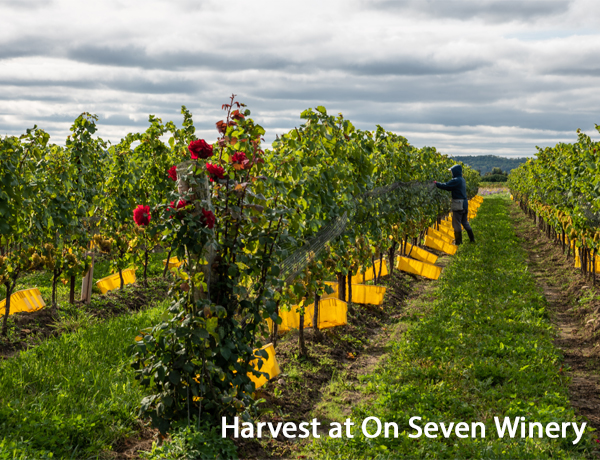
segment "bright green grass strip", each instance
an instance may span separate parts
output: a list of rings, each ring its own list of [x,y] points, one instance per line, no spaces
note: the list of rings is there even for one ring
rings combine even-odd
[[[312,445],[307,453],[318,458],[536,458],[576,458],[589,456],[591,442],[588,434],[575,446],[572,442],[575,438],[570,428],[566,439],[520,438],[520,430],[514,439],[497,437],[493,418],[524,416],[531,422],[571,422],[577,420],[569,403],[566,378],[559,373],[561,355],[553,345],[554,330],[548,318],[545,300],[539,292],[525,262],[525,254],[515,234],[508,212],[508,196],[496,196],[485,199],[473,224],[478,244],[462,246],[440,279],[433,295],[432,310],[424,317],[416,320],[398,342],[392,344],[388,360],[374,373],[365,379],[365,391],[374,395],[371,402],[355,409],[352,417],[357,426],[354,439],[336,440],[323,437]],[[438,430],[438,438],[408,438],[407,433],[414,433],[407,423],[412,416],[421,416],[420,427],[429,422],[485,422],[486,437],[459,439],[454,433],[446,440]],[[377,416],[384,422],[397,422],[401,434],[397,439],[382,437],[367,439],[360,432],[360,423],[369,416]]]
[[[137,409],[141,400],[145,395],[133,376],[126,350],[140,329],[155,324],[166,307],[165,303],[137,314],[121,316],[44,342],[38,346],[0,364],[0,458],[46,458],[44,452],[52,452],[55,458],[88,458],[111,446],[114,441],[131,432],[134,427]]]
[[[28,273],[18,279],[15,291],[37,287],[40,291],[42,297],[48,306],[50,305],[52,296],[52,273],[45,270],[41,270]],[[167,252],[153,253],[149,255],[149,259],[147,277],[155,277],[161,275],[164,267],[162,260],[166,258]],[[94,265],[94,282],[111,274],[111,267],[108,260],[97,260]],[[57,303],[68,302],[69,296],[70,286],[57,281]],[[77,301],[81,297],[81,277],[78,276],[76,282],[75,297]],[[141,281],[143,277],[143,265],[137,268],[136,273],[136,278]],[[4,286],[0,284],[0,300],[5,299],[6,295],[6,291]],[[93,288],[95,293],[100,294],[100,290],[94,284]]]

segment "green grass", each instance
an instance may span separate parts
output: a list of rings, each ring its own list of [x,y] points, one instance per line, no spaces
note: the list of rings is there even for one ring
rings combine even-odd
[[[107,450],[118,440],[132,433],[136,427],[136,416],[140,401],[145,395],[133,376],[126,350],[139,330],[155,323],[166,307],[166,301],[157,306],[134,315],[120,316],[105,322],[91,325],[49,340],[0,364],[0,459],[11,458],[49,458],[49,452],[53,453],[53,458],[95,458],[100,451]]]
[[[387,361],[363,381],[363,391],[370,395],[367,402],[353,409],[352,418],[357,425],[354,438],[337,440],[326,437],[314,441],[303,453],[318,458],[536,458],[577,458],[589,456],[592,442],[588,434],[575,446],[572,429],[567,439],[497,438],[493,417],[522,416],[532,422],[569,422],[577,420],[568,400],[568,380],[561,372],[561,355],[553,345],[555,331],[549,320],[545,301],[527,268],[524,254],[509,217],[507,195],[486,198],[473,224],[477,245],[464,244],[445,270],[431,296],[427,316],[412,316],[407,332],[393,343]],[[487,437],[458,439],[454,434],[447,438],[408,438],[407,434],[414,432],[407,422],[412,416],[422,416],[421,427],[427,422],[485,422]],[[365,438],[360,431],[360,422],[370,416],[379,417],[382,422],[397,422],[401,433],[398,438]]]
[[[45,270],[37,270],[26,274],[18,279],[15,291],[37,287],[40,291],[42,297],[48,306],[50,305],[52,292],[52,273]],[[149,254],[148,272],[147,274],[149,278],[161,275],[164,267],[162,260],[166,258],[167,252]],[[97,258],[94,265],[94,282],[111,274],[111,269],[109,261],[105,258]],[[57,303],[59,304],[68,302],[70,285],[57,281]],[[77,276],[75,294],[75,299],[79,301],[81,294],[81,285],[82,281],[81,276]],[[136,268],[136,275],[137,279],[141,280],[143,275],[143,265]],[[4,286],[0,284],[0,300],[6,298],[6,290]],[[100,291],[94,284],[92,292],[96,295],[100,295]]]

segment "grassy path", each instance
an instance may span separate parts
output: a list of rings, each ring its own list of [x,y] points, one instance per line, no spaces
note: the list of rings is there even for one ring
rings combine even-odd
[[[19,355],[0,363],[0,459],[95,458],[102,451],[106,451],[139,428],[136,416],[140,401],[146,395],[133,376],[126,350],[139,330],[156,323],[167,305],[163,304],[136,314],[117,317],[46,341],[31,350],[23,351]]]
[[[364,401],[353,410],[352,418],[356,425],[353,439],[334,439],[323,437],[308,448],[306,454],[319,458],[391,458],[414,457],[449,458],[586,458],[592,449],[590,436],[586,435],[574,446],[575,433],[569,428],[566,439],[532,438],[510,437],[498,438],[493,417],[525,417],[525,422],[573,422],[577,420],[568,400],[568,380],[561,371],[562,356],[553,344],[556,332],[549,319],[546,301],[538,289],[526,263],[526,256],[515,233],[509,214],[509,201],[507,195],[486,198],[473,225],[478,241],[476,245],[463,245],[436,286],[423,301],[423,314],[412,315],[408,330],[393,343],[387,360],[363,381]],[[423,417],[418,423],[422,428],[427,422],[484,422],[487,436],[459,439],[454,432],[447,439],[438,431],[436,438],[411,439],[406,435],[415,433],[408,420],[414,416]],[[376,416],[383,422],[398,423],[400,434],[398,438],[380,436],[369,440],[361,434],[360,425],[368,416]]]

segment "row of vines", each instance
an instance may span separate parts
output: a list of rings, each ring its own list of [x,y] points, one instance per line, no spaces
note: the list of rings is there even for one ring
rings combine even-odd
[[[78,117],[64,146],[50,144],[48,134],[35,127],[20,137],[3,137],[0,146],[0,279],[9,300],[18,278],[29,270],[44,269],[52,271],[54,283],[62,279],[71,283],[71,302],[77,277],[88,272],[93,251],[106,253],[117,273],[132,265],[146,267],[149,253],[159,246],[184,262],[171,289],[172,304],[157,326],[143,332],[143,339],[132,347],[134,366],[141,384],[149,387],[151,395],[143,400],[141,413],[164,433],[174,420],[185,418],[212,421],[238,415],[248,420],[256,407],[254,384],[247,375],[253,369],[254,352],[268,337],[267,318],[279,323],[278,311],[317,300],[331,289],[324,280],[338,280],[342,293],[349,276],[381,259],[392,260],[404,242],[421,237],[424,230],[450,211],[450,195],[435,188],[431,182],[449,179],[453,161],[430,147],[414,148],[402,137],[378,127],[373,132],[356,129],[349,120],[328,114],[323,106],[302,112],[302,125],[275,139],[271,149],[262,149],[264,129],[251,119],[249,110],[233,98],[223,106],[225,118],[215,124],[220,137],[213,145],[196,138],[191,113],[183,106],[183,127],[151,117],[147,131],[128,135],[114,146],[96,136],[96,116],[85,113]],[[284,263],[304,248],[321,230],[343,218],[349,223],[319,251],[307,254],[303,263],[291,272]],[[465,168],[469,199],[477,193],[478,172]],[[408,184],[381,195],[372,192],[396,183]],[[301,332],[299,353],[306,353]],[[2,329],[6,334],[7,305]]]
[[[560,143],[554,147],[538,148],[537,158],[530,160],[511,172],[508,185],[514,198],[525,212],[534,220],[540,229],[562,246],[562,250],[569,257],[573,256],[586,277],[590,277],[594,283],[597,269],[597,257],[600,241],[600,143],[594,141],[587,135],[578,130],[578,141],[572,144]],[[600,131],[600,126],[596,125],[596,129]]]

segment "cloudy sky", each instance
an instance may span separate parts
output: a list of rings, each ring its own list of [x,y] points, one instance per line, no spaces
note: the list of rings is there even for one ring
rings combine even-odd
[[[228,0],[143,0],[0,0],[0,135],[19,134],[36,124],[50,133],[53,142],[63,144],[72,122],[83,110],[99,115],[99,136],[117,143],[128,132],[145,130],[149,113],[180,124],[180,106],[185,105],[192,111],[199,136],[213,142],[218,136],[213,124],[222,118],[221,106],[233,92],[251,108],[253,118],[267,129],[266,142],[302,123],[298,116],[303,109],[323,104],[331,114],[341,112],[361,129],[373,129],[376,124],[405,136],[415,146],[431,145],[450,155],[494,154],[504,156],[533,156],[536,147],[574,140],[577,127],[598,139],[594,124],[600,122],[600,9],[595,0],[301,0]]]

